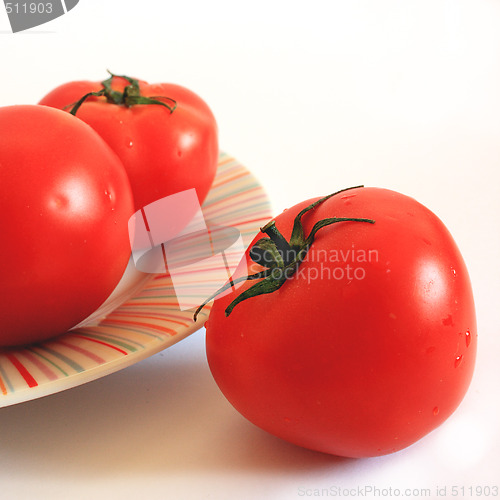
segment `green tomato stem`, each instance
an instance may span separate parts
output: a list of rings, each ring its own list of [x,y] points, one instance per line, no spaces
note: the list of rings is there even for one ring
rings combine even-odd
[[[140,85],[138,80],[124,75],[115,75],[108,70],[110,77],[100,83],[103,88],[99,91],[87,93],[77,101],[65,107],[65,109],[71,107],[70,114],[75,115],[85,101],[92,96],[99,97],[105,97],[108,103],[128,107],[139,105],[159,105],[167,108],[172,114],[177,106],[177,102],[173,99],[169,97],[161,96],[148,97],[141,94]],[[125,79],[128,83],[122,92],[112,89],[113,78],[120,78]]]
[[[252,260],[266,269],[259,273],[233,280],[226,284],[200,305],[194,313],[194,321],[205,305],[236,283],[248,280],[262,280],[246,290],[234,299],[225,310],[225,315],[229,316],[237,304],[252,297],[275,292],[283,286],[285,282],[293,276],[306,256],[315,238],[318,231],[327,226],[341,222],[361,222],[375,224],[374,220],[365,218],[333,217],[320,220],[315,223],[308,236],[305,236],[302,218],[306,213],[312,210],[333,196],[348,190],[363,187],[357,186],[335,192],[316,201],[305,208],[295,217],[290,242],[285,238],[278,229],[274,219],[260,229],[269,238],[260,238],[249,251],[249,255]]]

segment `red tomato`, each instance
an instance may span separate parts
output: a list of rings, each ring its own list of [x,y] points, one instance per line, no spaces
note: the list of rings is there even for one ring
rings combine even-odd
[[[125,171],[118,158],[98,134],[82,121],[64,112],[41,106],[12,106],[0,108],[0,230],[2,244],[0,248],[0,345],[18,345],[38,341],[66,331],[84,319],[102,304],[120,280],[130,257],[127,221],[134,211],[130,185]]]
[[[77,116],[97,131],[118,155],[126,169],[132,186],[136,211],[152,202],[167,196],[192,188],[196,189],[201,204],[205,198],[215,177],[218,158],[218,146],[217,127],[214,116],[205,102],[192,91],[177,85],[164,83],[152,84],[137,80],[113,76],[105,82],[76,81],[64,84],[53,90],[41,100],[41,104],[71,111],[72,105],[88,93],[107,92],[107,96],[89,96],[76,112]],[[137,93],[144,97],[157,97],[160,103],[138,104]]]
[[[250,297],[234,305],[233,301],[260,280],[245,281],[242,286],[216,299],[207,324],[207,356],[212,373],[221,390],[238,411],[262,429],[301,446],[341,456],[360,457],[383,455],[407,447],[441,424],[456,409],[466,392],[472,376],[476,351],[476,322],[472,291],[467,269],[452,236],[437,216],[413,199],[389,190],[374,188],[357,188],[332,196],[304,214],[302,220],[306,237],[318,221],[331,217],[368,218],[376,221],[372,224],[355,221],[339,222],[319,230],[305,257],[293,275],[281,283],[267,282],[268,293]],[[307,201],[285,211],[275,219],[276,228],[289,241],[296,215],[312,202]],[[255,249],[256,237],[234,279],[259,272],[264,268],[249,259],[260,254]],[[234,307],[228,316],[224,313],[231,303]],[[270,248],[268,239],[261,248]]]

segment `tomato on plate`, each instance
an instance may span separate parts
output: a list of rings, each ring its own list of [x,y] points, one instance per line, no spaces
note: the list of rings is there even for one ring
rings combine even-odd
[[[477,338],[475,312],[470,280],[462,257],[451,235],[437,216],[412,198],[386,189],[357,187],[317,200],[309,200],[285,211],[263,228],[263,233],[255,239],[224,294],[215,300],[206,327],[206,346],[209,365],[216,382],[227,398],[242,415],[261,428],[297,445],[341,456],[364,457],[387,454],[409,446],[437,427],[451,415],[464,397],[472,377],[475,360]]]
[[[136,211],[161,198],[190,189],[195,188],[201,205],[207,195],[215,176],[219,152],[217,125],[213,114],[207,104],[196,94],[184,87],[168,83],[151,84],[134,78],[111,75],[109,79],[102,82],[75,81],[64,84],[54,89],[41,100],[39,104],[68,110],[93,127],[116,153],[125,167],[131,183]]]
[[[99,135],[82,121],[65,112],[42,106],[25,105],[0,108],[0,345],[20,345],[42,340],[64,332],[83,320],[103,303],[121,279],[130,257],[130,247],[127,223],[134,210],[130,184],[120,160]]]

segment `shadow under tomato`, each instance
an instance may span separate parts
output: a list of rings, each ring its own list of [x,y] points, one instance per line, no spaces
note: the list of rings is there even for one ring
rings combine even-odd
[[[175,475],[182,471],[193,473],[222,471],[293,474],[324,468],[351,467],[358,461],[306,450],[279,439],[259,429],[238,414],[220,393],[209,371],[204,352],[204,329],[161,353],[112,375],[67,391],[29,402],[0,409],[0,455],[14,474],[49,477],[79,478],[84,477],[110,477],[131,474],[158,473]]]

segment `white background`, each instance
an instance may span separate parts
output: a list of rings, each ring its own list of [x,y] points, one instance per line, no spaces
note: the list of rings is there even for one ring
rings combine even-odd
[[[211,106],[219,122],[221,147],[256,173],[272,198],[275,214],[301,200],[360,183],[394,189],[414,197],[438,214],[453,234],[469,266],[478,312],[479,350],[475,376],[463,404],[444,425],[410,448],[386,457],[363,460],[342,459],[303,450],[260,431],[233,410],[213,383],[205,358],[203,330],[148,360],[92,383],[50,397],[0,410],[0,499],[27,498],[290,499],[337,492],[336,488],[373,488],[430,489],[437,499],[437,487],[451,499],[451,486],[500,486],[499,322],[500,276],[499,186],[500,180],[500,0],[317,0],[304,1],[144,0],[82,0],[72,11],[57,20],[24,33],[11,34],[5,10],[0,6],[1,105],[35,103],[57,84],[76,79],[104,80],[106,69],[148,80],[180,83],[199,93]],[[478,498],[466,489],[464,498]]]

